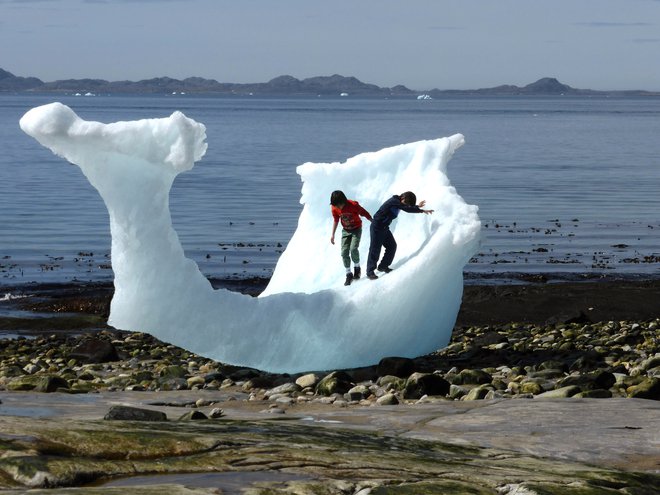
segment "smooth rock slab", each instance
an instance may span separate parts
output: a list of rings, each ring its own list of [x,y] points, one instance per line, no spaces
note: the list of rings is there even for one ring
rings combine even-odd
[[[648,495],[660,481],[656,472],[660,463],[660,402],[617,398],[605,400],[588,399],[461,401],[443,401],[432,404],[337,408],[331,405],[307,404],[286,406],[286,415],[262,415],[263,401],[227,400],[239,393],[222,395],[218,391],[97,394],[77,397],[66,394],[0,393],[0,443],[7,455],[0,459],[0,490],[11,479],[25,487],[30,482],[57,475],[74,482],[101,473],[123,475],[130,473],[212,472],[270,470],[299,473],[302,477],[319,479],[250,489],[249,494],[284,493],[344,494],[369,489],[371,494],[440,493],[452,481],[469,483],[471,491],[455,491],[450,493],[493,493],[511,482],[519,484],[518,495],[533,487],[542,493],[602,495],[613,491]],[[221,405],[226,412],[224,421],[136,423],[99,421],[111,403],[165,404],[158,408],[176,417],[174,411],[201,398]],[[48,495],[72,493],[49,489]],[[34,419],[36,413],[53,419]],[[342,490],[333,481],[341,481]]]
[[[132,476],[143,474],[198,473],[236,471],[266,471],[294,473],[314,481],[297,482],[275,493],[318,493],[332,495],[355,493],[359,483],[369,483],[374,494],[432,493],[487,494],[514,479],[558,488],[550,493],[570,493],[569,486],[576,483],[598,488],[628,489],[639,495],[654,495],[648,487],[660,482],[660,476],[598,468],[569,461],[538,458],[524,454],[492,448],[452,445],[437,441],[403,438],[355,429],[311,427],[308,423],[274,420],[255,421],[124,423],[120,427],[105,421],[46,420],[0,417],[0,429],[4,454],[0,461],[0,488],[62,486],[75,486],[105,477]],[[267,495],[268,483],[261,483],[250,493]]]

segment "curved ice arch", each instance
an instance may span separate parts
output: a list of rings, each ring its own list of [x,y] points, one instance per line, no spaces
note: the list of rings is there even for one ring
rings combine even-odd
[[[205,127],[177,112],[167,118],[105,124],[82,120],[66,105],[54,103],[29,110],[20,121],[21,129],[58,155],[79,166],[106,203],[110,219],[115,290],[108,324],[120,329],[145,331],[161,339],[222,362],[279,372],[348,368],[369,365],[388,355],[416,357],[447,345],[462,298],[462,268],[476,250],[480,225],[476,206],[467,205],[451,185],[446,175],[447,161],[464,142],[463,135],[402,145],[356,156],[343,163],[301,165],[297,170],[303,181],[301,202],[304,206],[296,232],[281,257],[265,293],[256,298],[224,290],[214,290],[193,261],[186,258],[171,221],[168,198],[175,175],[190,168],[206,153]],[[329,196],[332,189],[343,189],[349,198],[358,199],[372,214],[389,195],[411,189],[435,211],[434,215],[402,215],[393,226],[399,247],[393,272],[376,281],[362,280],[344,288],[343,272],[337,246],[329,244],[330,225]],[[361,249],[365,264],[369,238],[366,220]]]

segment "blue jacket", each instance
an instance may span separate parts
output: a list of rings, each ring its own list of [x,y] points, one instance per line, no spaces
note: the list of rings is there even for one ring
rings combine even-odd
[[[422,210],[416,205],[409,206],[402,203],[398,195],[394,195],[380,206],[377,212],[373,215],[372,226],[375,228],[387,228],[398,215],[400,210],[410,213],[422,213]]]

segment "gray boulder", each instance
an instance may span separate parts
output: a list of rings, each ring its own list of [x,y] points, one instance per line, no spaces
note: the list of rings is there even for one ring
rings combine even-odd
[[[114,361],[118,361],[119,357],[115,346],[110,342],[96,338],[88,338],[82,342],[71,351],[69,358],[74,359],[79,362],[85,364],[98,363],[102,363]]]
[[[336,393],[343,394],[349,391],[353,386],[352,379],[350,375],[342,371],[335,371],[326,376],[316,385],[316,394],[320,395],[329,396]]]
[[[450,383],[439,375],[428,373],[413,373],[407,380],[403,393],[403,397],[406,399],[418,399],[425,395],[434,396],[445,396],[449,393]]]
[[[385,357],[379,361],[377,372],[379,376],[392,375],[398,377],[407,377],[414,372],[414,362],[411,358],[397,357]]]
[[[151,410],[126,406],[117,405],[112,407],[104,417],[105,420],[116,420],[139,421],[166,421],[167,419],[166,414],[160,411]]]

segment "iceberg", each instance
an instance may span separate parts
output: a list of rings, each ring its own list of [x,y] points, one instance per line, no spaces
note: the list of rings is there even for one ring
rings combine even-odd
[[[386,356],[416,357],[447,346],[461,302],[463,286],[462,268],[478,248],[480,225],[477,206],[467,204],[452,186],[446,174],[448,160],[464,142],[462,134],[405,144],[355,156],[342,163],[305,163],[296,169],[302,180],[301,212],[298,227],[279,260],[266,291],[257,298],[212,287],[193,261],[186,257],[172,224],[169,208],[169,193],[175,177],[201,160],[207,149],[205,126],[176,111],[170,117],[107,124],[82,120],[68,107],[58,102],[31,109],[19,120],[22,130],[59,156],[76,165],[99,192],[109,212],[115,290],[108,323],[118,329],[147,332],[160,339],[221,362],[275,372],[295,372],[349,368],[371,365]],[[431,215],[401,215],[391,228],[399,244],[392,271],[376,280],[361,279],[347,287],[343,285],[344,271],[337,246],[329,243],[331,224],[329,197],[334,189],[342,189],[350,199],[356,199],[372,214],[390,195],[412,190],[436,212]],[[361,248],[362,260],[366,260],[369,238],[365,227]]]

